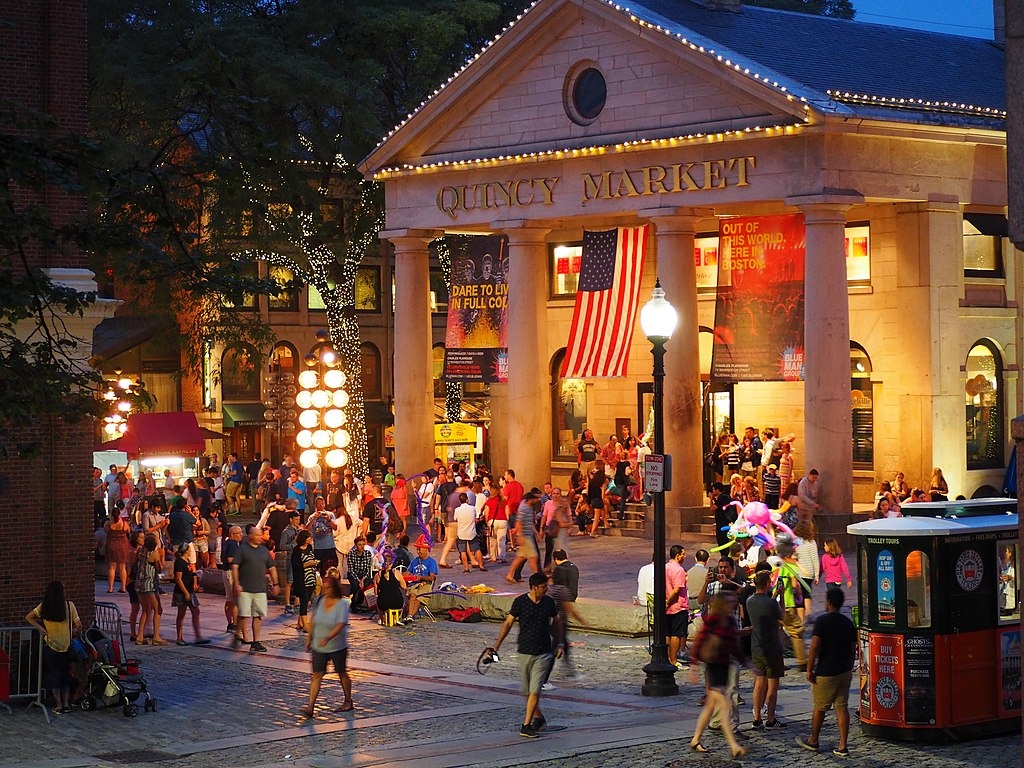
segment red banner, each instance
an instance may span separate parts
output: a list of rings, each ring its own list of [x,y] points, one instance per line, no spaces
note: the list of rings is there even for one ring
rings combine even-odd
[[[870,695],[870,720],[871,724],[900,725],[904,724],[905,718],[904,710],[905,704],[903,635],[884,635],[872,633],[869,640]]]
[[[720,220],[716,309],[711,377],[719,381],[798,381],[804,378],[804,263],[806,239],[803,214],[787,214],[775,216],[724,218]]]

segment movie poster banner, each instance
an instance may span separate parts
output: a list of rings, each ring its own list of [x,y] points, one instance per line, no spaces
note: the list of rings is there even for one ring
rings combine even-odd
[[[444,377],[449,381],[498,383],[507,382],[508,292],[508,236],[449,236],[444,239],[451,259],[451,282],[448,305]]]
[[[711,380],[734,382],[747,381],[798,381],[804,379],[804,260],[806,240],[803,214],[724,218],[720,220],[717,290]]]

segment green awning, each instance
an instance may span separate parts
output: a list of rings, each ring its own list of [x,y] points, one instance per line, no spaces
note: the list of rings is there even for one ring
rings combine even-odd
[[[264,427],[268,424],[264,416],[266,406],[260,402],[248,402],[244,403],[223,403],[223,424],[224,428],[253,426]]]

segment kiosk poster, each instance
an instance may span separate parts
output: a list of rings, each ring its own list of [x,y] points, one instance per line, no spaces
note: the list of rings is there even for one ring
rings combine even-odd
[[[1022,706],[1021,686],[1022,682],[1021,673],[1021,629],[1017,628],[1001,630],[999,634],[1001,678],[1000,695],[1000,711],[1002,715],[1013,714],[1019,714]]]
[[[506,236],[445,237],[451,260],[451,282],[448,305],[444,375],[447,381],[502,383],[507,382],[508,290],[508,240]]]
[[[869,640],[869,655],[871,690],[870,720],[873,724],[903,724],[905,720],[905,699],[903,682],[904,676],[903,636],[872,634]]]
[[[799,381],[804,379],[804,266],[806,238],[803,214],[771,216],[722,218],[720,223],[715,321],[711,375],[713,380],[734,382],[745,381]]]
[[[895,558],[889,550],[880,550],[876,557],[876,599],[877,623],[884,625],[895,625],[896,621],[895,600]]]
[[[867,720],[870,716],[871,696],[870,652],[869,631],[861,628],[858,633],[859,645],[858,663],[860,700],[859,705],[861,717]]]
[[[906,723],[912,725],[934,725],[936,721],[936,692],[934,662],[934,641],[932,637],[921,635],[907,635],[904,641],[904,665],[905,717]]]

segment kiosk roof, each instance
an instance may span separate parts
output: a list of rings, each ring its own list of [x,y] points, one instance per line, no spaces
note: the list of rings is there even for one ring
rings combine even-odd
[[[904,537],[925,536],[946,536],[987,531],[1004,530],[1017,527],[1017,514],[1002,514],[957,518],[929,517],[905,517],[876,519],[849,525],[846,531],[850,534],[860,536],[900,536]]]

